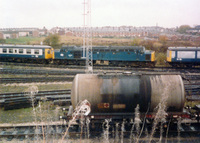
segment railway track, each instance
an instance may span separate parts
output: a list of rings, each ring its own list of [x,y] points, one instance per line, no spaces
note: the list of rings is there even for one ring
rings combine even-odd
[[[37,94],[36,92],[33,96],[32,94],[28,92],[20,93],[6,93],[0,94],[0,107],[4,107],[5,110],[9,109],[18,108],[22,108],[29,105],[30,106],[33,101],[35,105],[36,104],[40,101],[44,101],[43,100],[47,101],[51,101],[55,104],[66,105],[66,104],[70,104],[71,100],[71,95],[70,97],[71,91],[72,90],[54,90],[52,91],[39,91]]]
[[[121,70],[128,71],[126,70],[133,71],[138,71],[155,72],[171,72],[190,73],[198,73],[200,71],[200,67],[198,68],[185,68],[177,67],[179,68],[169,67],[156,67],[152,68],[144,67],[125,67],[107,66],[96,66],[94,65],[93,69],[96,70]],[[13,66],[30,67],[47,68],[51,68],[68,69],[85,70],[85,66],[75,65],[64,65],[46,64],[40,64],[26,63],[22,63],[4,62],[0,62],[0,65],[5,66]]]
[[[8,74],[23,75],[76,75],[78,73],[86,73],[82,70],[72,70],[74,71],[66,70],[34,70],[30,69],[32,70],[26,69],[0,69],[0,74]]]
[[[44,123],[34,124],[34,123],[22,125],[13,125],[0,126],[0,137],[1,141],[10,141],[14,140],[25,141],[42,141],[43,139],[47,141],[48,140],[61,141],[62,138],[68,126],[66,124],[49,122],[48,123]],[[194,142],[194,143],[199,141],[200,139],[199,132],[200,134],[200,124],[198,123],[192,123],[189,125],[184,123],[180,123],[182,124],[175,130],[173,129],[168,131],[167,136],[166,138],[166,132],[163,133],[162,142],[178,142],[178,141],[190,143]],[[67,139],[66,137],[64,141],[68,141],[70,137],[71,138],[80,139],[85,139],[89,140],[86,134],[88,134],[87,129],[86,131],[84,126],[84,130],[81,132],[80,126],[74,125],[69,130]],[[126,130],[115,132],[113,132],[111,128],[108,139],[109,138],[114,139],[116,139],[118,134],[118,139],[123,138],[123,140],[130,139],[130,136],[131,132]],[[89,139],[93,140],[94,138],[93,137],[97,138],[98,136],[102,141],[103,135],[103,129],[98,129],[100,130],[94,131],[93,131],[90,126],[89,131]],[[147,132],[143,132],[139,141],[143,142],[144,141],[148,141],[149,137],[148,138]],[[152,142],[156,142],[160,140],[160,133],[158,130],[153,137]],[[136,135],[137,133],[135,130],[131,133]],[[148,134],[150,134],[152,130],[148,130]]]
[[[3,84],[18,83],[25,83],[40,82],[64,82],[69,81],[69,82],[73,81],[74,77],[72,76],[73,77],[67,76],[69,77],[64,76],[66,77],[39,77],[23,78],[0,78],[0,83]]]

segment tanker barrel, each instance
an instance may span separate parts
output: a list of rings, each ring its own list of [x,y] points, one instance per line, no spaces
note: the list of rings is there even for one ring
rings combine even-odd
[[[91,106],[91,113],[121,113],[119,112],[128,113],[133,112],[138,103],[140,107],[140,112],[145,112],[149,109],[150,112],[154,111],[157,105],[164,100],[166,103],[168,111],[181,112],[183,109],[185,100],[184,89],[184,85],[182,79],[180,75],[148,75],[142,74],[144,75],[134,74],[136,75],[131,74],[121,75],[117,74],[109,75],[87,74],[77,74],[74,79],[72,87],[71,96],[72,105],[74,109],[77,104],[81,101],[86,99],[90,102]]]

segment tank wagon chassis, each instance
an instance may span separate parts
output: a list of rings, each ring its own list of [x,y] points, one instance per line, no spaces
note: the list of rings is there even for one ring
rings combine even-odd
[[[70,136],[70,133],[74,133],[87,134],[87,131],[96,136],[101,134],[98,134],[106,131],[105,130],[109,131],[111,137],[116,137],[117,132],[118,134],[122,131],[125,136],[131,136],[129,135],[134,134],[137,136],[139,134],[143,137],[148,134],[151,134],[153,129],[153,125],[155,124],[155,119],[156,113],[144,113],[140,114],[140,119],[138,120],[135,113],[111,113],[105,114],[107,113],[90,114],[86,116],[82,115],[76,116],[76,121],[71,124],[70,123],[70,128],[68,123],[72,120],[72,116],[68,114],[66,114],[66,110],[64,107],[63,112],[64,110],[64,116],[60,116],[60,119],[66,120],[66,124],[69,129],[68,131]],[[171,136],[178,136],[178,134],[183,134],[182,137],[187,136],[186,134],[191,132],[193,136],[199,136],[200,130],[200,121],[199,123],[200,115],[200,108],[198,108],[196,113],[194,114],[190,113],[188,108],[185,113],[175,112],[167,113],[169,114],[165,117],[166,121],[163,123],[160,121],[157,123],[155,133],[156,135],[160,134],[160,130],[162,127],[162,133],[164,137]],[[139,121],[139,124],[137,124],[137,121]],[[139,133],[138,129],[140,129]],[[68,113],[71,112],[70,110]],[[79,133],[82,132],[84,133]]]

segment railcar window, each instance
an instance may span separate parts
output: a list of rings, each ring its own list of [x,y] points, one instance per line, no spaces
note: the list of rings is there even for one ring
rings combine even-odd
[[[35,52],[35,54],[39,54],[39,50],[35,50],[34,54]]]
[[[13,49],[9,49],[9,53],[13,53]]]
[[[48,50],[48,54],[50,54],[50,50]]]
[[[197,54],[197,58],[200,59],[200,51],[198,51]]]
[[[172,58],[175,58],[175,51],[172,51]]]
[[[3,53],[7,53],[7,49],[3,49]]]
[[[145,60],[150,60],[150,55],[146,55],[145,58]]]
[[[31,54],[31,49],[27,49],[27,54]]]
[[[22,54],[23,53],[23,49],[19,49],[19,53]]]
[[[177,56],[177,58],[181,58],[190,59],[194,59],[195,57],[195,51],[178,51]]]

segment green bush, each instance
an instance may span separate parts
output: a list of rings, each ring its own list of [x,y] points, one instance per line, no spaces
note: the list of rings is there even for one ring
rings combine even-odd
[[[164,66],[166,64],[165,60],[166,62],[166,54],[164,53],[160,53],[156,54],[156,65],[160,65]]]

